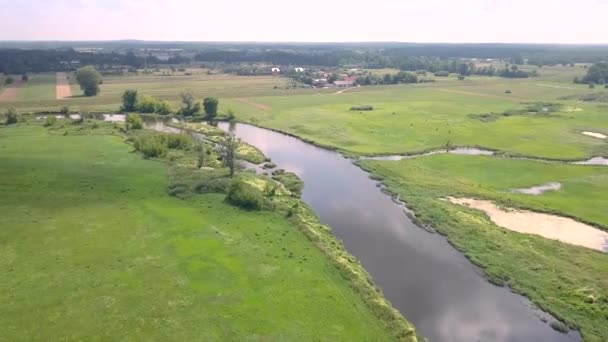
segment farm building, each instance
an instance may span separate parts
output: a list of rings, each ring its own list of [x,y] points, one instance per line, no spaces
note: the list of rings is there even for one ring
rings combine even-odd
[[[272,67],[274,68],[271,68],[271,72],[274,73],[279,73],[281,72],[280,68],[276,67]]]
[[[306,71],[304,70],[306,69],[299,67],[294,68],[294,69],[297,73],[298,71],[298,73]]]

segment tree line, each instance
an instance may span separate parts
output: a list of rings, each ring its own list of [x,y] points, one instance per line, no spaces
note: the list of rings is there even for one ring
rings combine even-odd
[[[140,98],[137,90],[133,89],[124,90],[122,97],[122,102],[121,111],[126,112],[155,113],[155,114],[166,115],[173,113],[170,103],[165,100],[160,100],[146,94]],[[175,114],[186,116],[195,116],[204,114],[204,117],[209,120],[217,118],[219,102],[216,98],[210,97],[204,98],[202,102],[197,101],[192,90],[186,90],[180,94],[181,107]],[[228,118],[232,119],[234,114],[229,110]]]

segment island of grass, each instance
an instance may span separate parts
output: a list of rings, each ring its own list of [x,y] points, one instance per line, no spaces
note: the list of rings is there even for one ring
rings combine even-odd
[[[227,171],[207,160],[201,168],[193,167],[195,159],[187,149],[170,148],[162,155],[146,160],[125,143],[120,127],[110,124],[85,121],[70,122],[59,120],[46,129],[41,122],[1,126],[0,131],[0,172],[3,184],[0,190],[0,238],[2,242],[0,268],[7,275],[0,280],[0,304],[5,312],[0,318],[0,330],[6,339],[87,339],[93,336],[109,340],[240,340],[249,339],[280,340],[417,340],[413,330],[367,282],[367,274],[355,263],[349,262],[348,271],[335,256],[348,257],[326,228],[319,224],[314,214],[280,186],[272,193],[266,191],[268,180],[249,173],[237,173],[236,180],[218,181],[227,177]],[[275,209],[247,211],[226,203],[221,183],[238,182]]]

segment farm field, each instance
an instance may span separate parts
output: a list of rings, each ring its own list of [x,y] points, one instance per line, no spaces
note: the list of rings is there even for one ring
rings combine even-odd
[[[0,127],[0,215],[3,219],[0,225],[0,268],[8,275],[0,280],[0,302],[4,310],[0,322],[3,337],[9,339],[45,340],[50,336],[57,339],[85,339],[94,335],[101,339],[194,340],[242,340],[252,337],[273,340],[390,340],[388,333],[327,258],[280,214],[271,212],[247,212],[225,204],[223,195],[209,194],[182,200],[167,195],[167,169],[162,162],[143,159],[117,136],[109,135],[109,124],[90,131],[67,128],[49,131],[38,122]]]
[[[22,101],[26,102],[33,101],[51,100],[55,99],[55,90],[56,80],[55,73],[42,73],[40,74],[33,74],[29,75],[29,79],[27,82],[23,82],[15,101]]]
[[[137,89],[141,95],[149,95],[171,102],[176,110],[179,105],[179,94],[186,89],[191,89],[198,98],[209,96],[221,98],[238,97],[247,97],[264,95],[287,94],[301,92],[306,90],[285,89],[287,83],[287,79],[268,76],[258,76],[254,77],[223,75],[162,76],[158,75],[124,76],[110,76],[104,77],[100,94],[92,98],[82,97],[83,92],[74,81],[74,74],[70,73],[70,79],[72,94],[72,98],[60,100],[55,100],[55,75],[50,76],[33,74],[32,79],[39,79],[35,87],[39,87],[37,92],[32,91],[9,102],[0,103],[0,111],[11,105],[23,113],[49,110],[55,108],[55,110],[67,105],[77,110],[114,112],[119,109],[121,102],[121,96],[125,89]],[[42,80],[49,80],[48,87]]]
[[[416,214],[419,222],[447,235],[450,241],[470,259],[483,268],[488,278],[499,284],[506,283],[515,291],[525,294],[541,307],[559,317],[572,326],[581,329],[585,341],[604,341],[608,336],[605,321],[608,310],[607,297],[608,282],[605,276],[608,269],[608,256],[600,252],[547,239],[534,235],[511,232],[496,226],[482,212],[441,200],[449,196],[463,198],[478,198],[491,200],[507,208],[523,208],[573,217],[608,230],[607,200],[608,170],[605,166],[584,166],[483,156],[435,155],[399,161],[360,161],[363,167],[382,179],[392,191],[396,192]],[[558,182],[562,185],[559,190],[533,195],[514,193],[513,189],[549,183]]]
[[[546,81],[540,79],[518,80],[490,79],[486,79],[428,85],[409,85],[378,87],[360,87],[338,95],[317,95],[258,97],[249,100],[270,109],[266,111],[228,99],[222,102],[225,108],[231,108],[237,112],[239,120],[284,131],[314,141],[318,144],[338,148],[346,152],[357,154],[404,154],[421,152],[451,146],[478,146],[515,155],[523,155],[556,159],[582,159],[599,155],[608,155],[608,146],[604,141],[581,135],[583,131],[608,133],[607,106],[600,104],[558,100],[561,96],[603,92],[580,85]],[[507,116],[501,114],[507,111],[515,112],[531,107],[544,107],[549,103],[560,103],[562,108],[550,113],[526,113]],[[375,108],[371,111],[353,111],[349,108],[359,105],[370,105]],[[505,94],[506,89],[511,90],[512,94]]]

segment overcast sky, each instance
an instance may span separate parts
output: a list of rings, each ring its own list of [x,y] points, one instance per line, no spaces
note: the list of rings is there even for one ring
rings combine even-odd
[[[608,0],[426,0],[418,1],[396,0],[311,0],[296,1],[276,0],[140,0],[0,0],[0,40],[103,40],[126,39],[204,41],[319,41],[391,41],[414,42],[520,42],[543,43],[608,43]]]

